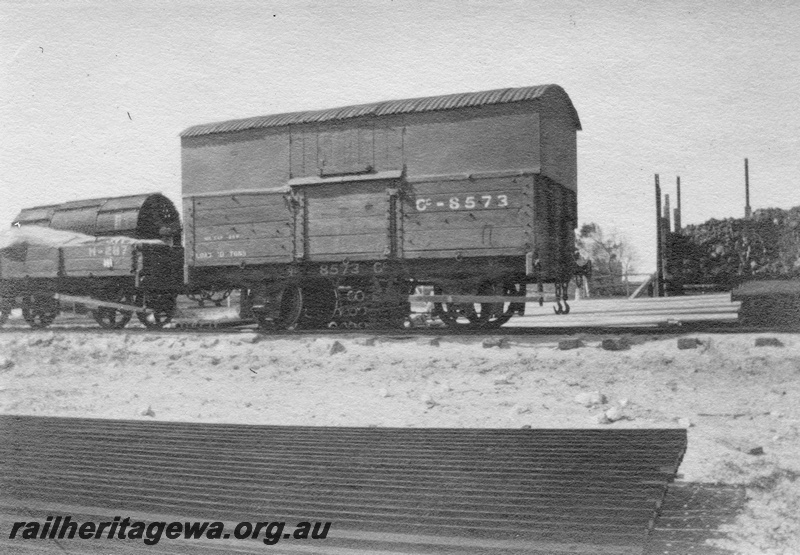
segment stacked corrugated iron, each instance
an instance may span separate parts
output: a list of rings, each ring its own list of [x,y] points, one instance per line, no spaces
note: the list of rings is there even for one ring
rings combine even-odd
[[[709,284],[732,287],[744,281],[755,279],[776,279],[800,277],[800,206],[787,210],[775,208],[756,210],[751,219],[740,219],[710,220],[702,224],[684,227],[681,234],[672,234],[670,249],[670,274],[684,283]]]
[[[0,552],[61,553],[255,553],[468,555],[578,554],[631,555],[643,553],[670,483],[674,478],[687,444],[686,429],[470,429],[265,426],[55,418],[0,415],[0,544]],[[90,538],[26,533],[8,534],[17,523],[44,522],[67,516],[82,522],[110,522],[115,516],[145,523],[219,521],[232,536],[184,538],[146,546],[141,539],[99,532]],[[301,542],[289,534],[300,522],[331,522],[326,538]],[[247,527],[249,522],[285,522],[287,527],[279,545],[265,545],[265,533]]]

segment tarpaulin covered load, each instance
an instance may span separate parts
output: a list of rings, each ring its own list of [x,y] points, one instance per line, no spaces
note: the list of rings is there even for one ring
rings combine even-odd
[[[78,232],[58,230],[32,225],[16,227],[8,229],[0,229],[0,251],[20,246],[50,247],[57,248],[67,246],[96,243],[137,244],[157,244],[162,242],[158,240],[148,240],[136,239],[125,236],[98,237]]]
[[[35,246],[40,247],[50,247],[57,248],[62,246],[94,242],[96,237],[77,232],[57,230],[35,225],[28,225],[24,226],[16,226],[9,229],[0,229],[0,251],[14,248]]]
[[[157,193],[118,197],[82,200],[53,205],[35,207],[22,210],[13,223],[23,227],[34,225],[98,236],[125,236],[140,239],[171,239],[174,244],[179,244],[181,231],[179,214],[170,200],[163,195]]]

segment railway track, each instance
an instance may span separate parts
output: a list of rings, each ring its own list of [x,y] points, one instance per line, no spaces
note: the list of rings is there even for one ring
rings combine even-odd
[[[450,328],[422,312],[415,312],[405,328],[385,329],[369,329],[340,326],[265,332],[258,329],[255,322],[236,319],[236,308],[219,308],[193,309],[186,306],[172,324],[165,328],[155,330],[136,325],[121,329],[100,329],[88,316],[62,314],[49,329],[65,333],[84,332],[101,334],[140,333],[170,334],[181,333],[223,333],[227,334],[256,333],[279,337],[308,335],[401,337],[426,336],[504,337],[521,336],[561,336],[644,335],[669,336],[696,333],[730,334],[734,333],[793,332],[800,330],[800,322],[795,325],[756,326],[741,324],[737,319],[738,303],[731,303],[728,293],[697,296],[634,300],[586,300],[574,303],[571,314],[564,316],[550,314],[534,303],[530,304],[526,316],[517,317],[501,328],[489,329]],[[20,319],[12,318],[0,329],[0,333],[27,330],[27,325]]]
[[[798,326],[775,326],[769,327],[741,325],[735,322],[721,321],[703,321],[661,326],[655,325],[637,325],[553,326],[506,327],[493,330],[455,330],[444,327],[392,329],[314,329],[286,330],[266,332],[258,329],[255,324],[234,324],[220,325],[198,324],[172,327],[158,330],[136,327],[121,329],[105,329],[90,325],[54,324],[43,332],[70,333],[87,333],[95,335],[119,335],[132,334],[137,335],[214,334],[258,334],[268,337],[303,337],[307,336],[358,337],[375,337],[405,339],[417,337],[530,337],[534,336],[553,337],[645,336],[672,337],[695,333],[718,334],[797,333]],[[32,333],[28,326],[11,324],[0,329],[0,334],[20,333]]]
[[[310,329],[264,332],[252,324],[214,326],[210,325],[199,325],[179,326],[157,330],[135,327],[120,329],[103,329],[89,324],[83,325],[55,324],[43,332],[68,333],[87,333],[95,335],[137,335],[214,334],[227,334],[231,335],[258,334],[268,337],[294,337],[317,336],[350,337],[373,337],[407,339],[418,337],[529,337],[533,336],[554,337],[636,336],[676,337],[692,333],[721,334],[783,333],[799,331],[796,326],[753,327],[722,321],[707,321],[666,326],[640,325],[618,326],[551,326],[509,327],[492,330],[453,330],[445,327],[392,329]],[[25,325],[8,325],[0,330],[0,334],[33,333]]]

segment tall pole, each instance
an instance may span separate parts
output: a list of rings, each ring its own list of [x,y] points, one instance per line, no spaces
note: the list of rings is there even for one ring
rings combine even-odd
[[[680,176],[677,176],[676,199],[676,207],[674,213],[674,228],[676,233],[680,233],[682,227],[681,220],[681,183]]]
[[[662,278],[663,274],[662,246],[661,195],[661,190],[659,180],[659,175],[655,174],[656,215],[657,233],[657,261],[656,284],[656,297],[663,297],[663,282]]]
[[[745,192],[746,196],[745,213],[745,219],[750,219],[751,217],[750,195],[749,186],[749,167],[748,160],[746,157],[744,161],[745,173]]]

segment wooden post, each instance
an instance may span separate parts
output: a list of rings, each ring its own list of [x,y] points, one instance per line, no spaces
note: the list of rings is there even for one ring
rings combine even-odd
[[[657,263],[655,296],[659,297],[663,296],[663,268],[662,245],[662,233],[661,210],[661,190],[659,180],[659,175],[655,173],[656,216],[657,232]]]
[[[751,217],[750,195],[749,188],[749,169],[748,160],[746,157],[744,161],[745,169],[745,193],[746,197],[745,212],[745,219],[750,219]]]
[[[671,256],[670,251],[670,237],[671,233],[670,210],[670,199],[668,194],[664,196],[664,212],[660,222],[662,227],[661,234],[662,277],[661,275],[662,296],[669,296],[671,288],[672,269],[670,263]]]

